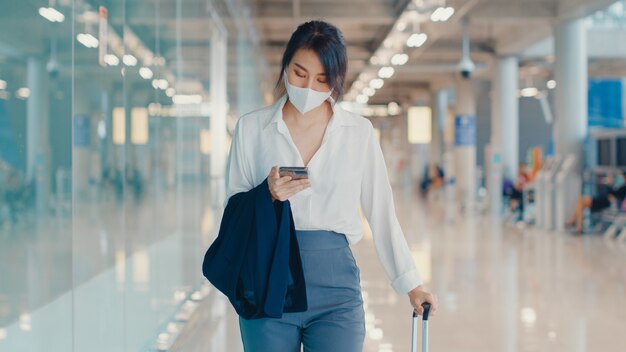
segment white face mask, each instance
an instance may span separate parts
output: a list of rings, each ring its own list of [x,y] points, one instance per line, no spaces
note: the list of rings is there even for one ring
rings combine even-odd
[[[328,92],[319,92],[309,88],[303,88],[295,86],[289,83],[287,72],[284,72],[283,76],[289,99],[296,108],[299,111],[303,114],[321,105],[326,100],[329,98],[333,90],[332,89]]]

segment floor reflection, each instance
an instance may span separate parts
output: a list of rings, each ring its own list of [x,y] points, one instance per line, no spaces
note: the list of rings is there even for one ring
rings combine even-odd
[[[626,246],[608,244],[600,237],[578,237],[504,225],[488,217],[455,215],[453,219],[441,200],[424,201],[395,188],[396,209],[412,251],[426,281],[427,288],[439,295],[441,308],[430,324],[430,348],[434,351],[543,351],[547,352],[566,351],[623,351],[622,331],[626,331]],[[411,311],[407,297],[398,297],[391,288],[376,257],[371,235],[367,232],[364,240],[353,248],[360,267],[366,312],[367,333],[365,350],[377,352],[406,351],[410,349]],[[238,328],[232,308],[228,304],[223,321],[214,321],[212,300],[222,299],[217,293],[197,310],[200,317],[186,328],[184,351],[219,351],[223,349],[208,349],[216,338],[228,344],[226,351],[241,351]]]
[[[0,351],[35,350],[65,351],[71,349],[92,351],[137,350],[156,339],[160,327],[171,319],[181,301],[202,282],[201,265],[203,249],[209,242],[209,235],[215,232],[214,212],[222,210],[210,206],[211,197],[203,195],[204,189],[192,186],[169,192],[154,192],[135,202],[106,199],[75,201],[71,213],[61,216],[30,216],[16,226],[9,227],[0,232],[0,308]],[[184,211],[176,211],[177,204],[184,204]]]

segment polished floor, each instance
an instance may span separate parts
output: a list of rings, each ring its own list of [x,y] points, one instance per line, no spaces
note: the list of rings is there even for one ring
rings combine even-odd
[[[530,227],[520,228],[511,224],[497,222],[484,215],[466,215],[454,213],[438,199],[427,201],[395,187],[394,192],[397,212],[416,261],[426,281],[426,287],[440,297],[440,312],[430,321],[430,350],[436,352],[472,351],[533,352],[599,352],[624,351],[626,326],[626,246],[597,236],[576,237],[566,234],[540,231]],[[407,297],[395,295],[377,259],[370,233],[353,250],[361,270],[367,324],[366,351],[379,352],[410,351],[411,311]],[[236,317],[231,308],[218,291],[211,290],[173,346],[172,351],[242,351]]]
[[[74,205],[52,217],[38,217],[32,212],[21,214],[17,223],[0,225],[0,343],[0,352],[45,351],[57,352],[78,351],[141,351],[154,350],[155,342],[184,300],[203,279],[201,275],[201,254],[215,225],[213,221],[214,206],[207,204],[209,198],[200,186],[188,189],[182,188],[176,192],[154,192],[141,199],[117,199],[107,192],[97,201],[74,201]]]

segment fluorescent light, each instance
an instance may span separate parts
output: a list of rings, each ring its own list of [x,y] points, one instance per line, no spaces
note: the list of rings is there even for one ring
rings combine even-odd
[[[370,87],[367,87],[363,89],[363,94],[364,94],[371,97],[372,96],[375,94],[376,90],[374,88]]]
[[[169,84],[169,82],[165,79],[154,79],[152,82],[152,86],[156,89],[166,90],[168,88]]]
[[[391,59],[391,64],[394,65],[405,65],[408,60],[408,55],[404,53],[398,53],[400,54],[395,54]]]
[[[384,66],[386,67],[382,67],[378,72],[378,76],[381,78],[389,78],[394,75],[395,70],[390,66]]]
[[[522,89],[520,93],[522,97],[533,97],[537,95],[538,93],[538,89],[535,87],[528,87],[523,89]]]
[[[97,48],[99,44],[99,40],[92,35],[87,33],[81,33],[77,35],[77,40],[86,47],[89,48]]]
[[[412,144],[427,144],[431,142],[432,138],[431,123],[432,125],[432,111],[430,107],[416,107],[414,106],[409,108],[408,113],[408,141]]]
[[[377,106],[374,108],[375,114],[376,116],[380,116],[384,117],[388,116],[387,106]]]
[[[537,315],[535,310],[529,307],[525,307],[521,309],[520,314],[520,319],[525,327],[526,327],[530,328],[534,326],[537,319]]]
[[[369,80],[371,77],[370,73],[366,72],[361,72],[358,77],[359,80],[364,82]]]
[[[414,33],[408,38],[407,43],[406,43],[408,47],[421,47],[426,41],[428,37],[425,33]]]
[[[104,120],[100,120],[97,125],[97,134],[100,139],[102,139],[106,138],[106,132],[107,134],[106,128],[106,124]]]
[[[166,62],[165,58],[161,56],[158,56],[153,58],[153,63],[156,65],[160,66],[164,66],[166,63]]]
[[[379,78],[375,78],[370,81],[369,86],[375,89],[379,89],[383,87],[384,81],[383,80]]]
[[[24,313],[20,315],[19,320],[19,326],[21,330],[26,331],[31,331],[32,327],[31,322],[31,315],[28,313]]]
[[[30,96],[30,89],[25,87],[23,88],[21,88],[16,91],[16,95],[19,97],[17,98],[26,99]]]
[[[65,17],[62,13],[55,9],[50,7],[46,8],[47,7],[41,7],[39,10],[39,14],[46,19],[51,22],[63,22]]]
[[[387,107],[388,113],[390,115],[395,115],[399,114],[400,110],[399,104],[396,102],[390,102]]]
[[[444,14],[442,20],[443,21],[447,21],[453,16],[455,12],[454,8],[450,7],[447,7],[444,12]]]
[[[438,7],[431,15],[431,21],[435,22],[439,22],[441,17],[442,17],[442,13],[441,13],[443,8],[442,7]]]
[[[548,89],[552,89],[556,88],[557,84],[555,80],[549,80],[546,85]]]
[[[212,143],[210,130],[206,129],[201,129],[200,134],[200,150],[202,154],[206,155],[210,155],[211,153],[211,149]]]
[[[123,56],[123,63],[127,66],[134,66],[137,64],[137,60],[133,55],[127,54]]]
[[[369,98],[367,95],[361,94],[356,97],[356,99],[357,103],[364,104],[366,104],[368,102]]]
[[[153,77],[153,73],[151,69],[147,67],[142,67],[141,69],[140,67],[139,73],[141,77],[147,80],[147,79],[151,79]]]
[[[114,107],[112,114],[112,126],[113,132],[112,137],[114,145],[121,145],[125,144],[125,111],[123,107]]]
[[[396,29],[401,32],[405,30],[407,26],[407,23],[404,21],[398,21],[398,23],[396,25]]]
[[[454,13],[454,8],[450,7],[439,7],[433,12],[431,16],[431,20],[434,22],[443,22],[447,21],[451,18]]]
[[[104,61],[107,65],[112,66],[117,66],[119,63],[120,62],[118,57],[112,54],[106,54],[104,57]]]
[[[136,107],[131,109],[131,143],[137,145],[144,145],[148,143],[149,137],[148,132],[149,128],[148,119],[148,111],[146,108]]]
[[[173,99],[174,104],[198,104],[202,103],[202,96],[200,95],[175,95],[174,94]]]
[[[6,89],[7,85],[7,82],[3,80],[0,80],[0,90],[2,90]]]
[[[368,337],[373,340],[377,341],[382,339],[383,337],[383,330],[380,328],[375,327],[373,328],[368,330],[367,333]]]
[[[376,56],[372,56],[369,61],[370,63],[374,65],[378,65],[380,63],[380,59]]]

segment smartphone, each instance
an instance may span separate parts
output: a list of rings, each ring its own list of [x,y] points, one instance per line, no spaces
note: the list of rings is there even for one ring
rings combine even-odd
[[[279,173],[280,177],[287,176],[291,176],[292,180],[296,180],[308,178],[308,168],[306,167],[279,167]]]

